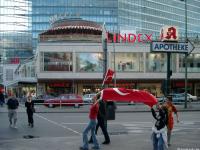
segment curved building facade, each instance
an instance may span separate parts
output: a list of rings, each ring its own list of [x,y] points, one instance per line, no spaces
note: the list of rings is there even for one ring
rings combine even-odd
[[[64,19],[55,26],[53,26],[44,32],[40,34],[40,42],[37,48],[38,53],[37,64],[38,91],[45,93],[55,93],[59,94],[64,93],[76,93],[81,94],[97,92],[100,90],[103,78],[103,68],[104,60],[101,39],[102,29],[100,24],[94,22],[77,19]],[[108,43],[108,68],[116,69],[116,76],[117,82],[116,86],[119,87],[143,89],[148,89],[157,96],[162,95],[163,82],[166,78],[167,62],[167,57],[166,53],[150,53],[150,43]],[[171,89],[175,92],[183,92],[184,88],[184,57],[180,54],[173,54],[171,57],[171,68],[173,72],[171,85]],[[190,93],[198,95],[199,91],[200,66],[199,61],[200,60],[199,49],[197,49],[188,57],[189,67],[189,72],[188,76]],[[111,83],[109,86],[113,87],[115,85]],[[87,37],[88,40],[84,40],[83,37]]]

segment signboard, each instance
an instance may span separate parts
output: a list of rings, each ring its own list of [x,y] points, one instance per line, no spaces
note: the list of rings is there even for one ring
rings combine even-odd
[[[186,42],[180,42],[176,43],[172,42],[162,42],[156,41],[158,42],[153,42],[151,43],[151,47],[150,47],[151,52],[170,52],[174,53],[172,52],[179,53],[188,53],[194,49],[194,47],[190,42],[184,43]]]
[[[175,26],[165,26],[161,28],[160,33],[160,37],[161,41],[166,41],[171,42],[169,41],[173,42],[171,41],[175,42],[178,42],[179,39],[178,34],[178,28]]]

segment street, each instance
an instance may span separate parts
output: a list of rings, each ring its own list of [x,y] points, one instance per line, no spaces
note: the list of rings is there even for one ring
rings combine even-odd
[[[88,112],[72,113],[67,112],[65,113],[34,113],[34,120],[35,124],[34,128],[28,127],[27,118],[25,111],[24,112],[22,107],[21,110],[18,114],[17,130],[9,127],[7,113],[2,111],[0,114],[0,150],[17,150],[28,149],[32,150],[43,149],[54,149],[63,150],[61,149],[73,150],[78,149],[82,142],[82,132],[86,126],[88,122]],[[151,133],[151,128],[153,125],[154,120],[150,112],[130,112],[122,113],[116,112],[116,119],[112,121],[108,121],[108,130],[111,137],[111,144],[105,146],[101,144],[101,149],[110,150],[133,149],[140,150],[147,149],[152,149],[150,137]],[[200,135],[200,120],[199,111],[193,111],[189,112],[180,112],[180,123],[175,123],[175,126],[172,138],[172,145],[169,149],[176,150],[180,148],[184,149],[189,148],[193,148],[200,149],[199,139]],[[97,137],[100,143],[104,140],[100,130]]]

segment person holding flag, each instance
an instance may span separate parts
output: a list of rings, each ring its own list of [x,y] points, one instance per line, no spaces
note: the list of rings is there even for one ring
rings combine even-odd
[[[91,133],[94,145],[93,149],[97,149],[96,150],[100,149],[100,148],[99,144],[96,138],[95,131],[96,125],[96,121],[99,109],[98,98],[99,100],[100,95],[98,94],[94,97],[93,98],[93,103],[90,108],[89,117],[90,120],[89,123],[85,129],[83,133],[83,146],[80,147],[80,150],[89,150],[88,137],[87,137],[90,130],[91,132]]]
[[[157,102],[157,106],[156,104],[158,111],[158,112],[157,114],[153,108],[152,106],[151,108],[152,116],[154,117],[156,121],[154,126],[152,128],[152,134],[151,138],[153,143],[153,150],[163,150],[168,148],[167,137],[166,125],[167,125],[168,118],[167,118],[168,116],[166,108],[165,108],[161,105],[158,103]]]

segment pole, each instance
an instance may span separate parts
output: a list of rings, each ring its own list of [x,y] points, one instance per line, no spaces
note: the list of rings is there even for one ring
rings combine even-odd
[[[187,81],[188,83],[187,78],[187,69],[188,65],[187,60],[188,55],[186,52],[185,57],[185,99],[184,108],[187,108]],[[187,33],[187,0],[185,0],[185,42],[188,42]]]
[[[116,54],[115,49],[115,44],[113,40],[113,50],[114,56],[113,54],[114,60],[113,64],[114,62],[114,87],[116,87],[116,71],[115,58],[116,55],[114,54]],[[114,35],[114,31],[113,29],[113,33]]]
[[[103,80],[104,80],[106,75],[107,69],[107,39],[103,39],[103,48],[104,60],[103,73]],[[104,86],[106,85],[102,85],[102,89]]]
[[[167,74],[166,87],[167,92],[166,93],[168,96],[170,93],[170,60],[171,54],[169,51],[167,54]]]
[[[103,55],[103,61],[104,59],[103,68],[103,80],[104,80],[106,75],[107,69],[107,38],[106,33],[105,22],[102,27],[102,41]],[[103,90],[104,86],[102,83],[102,88]]]

